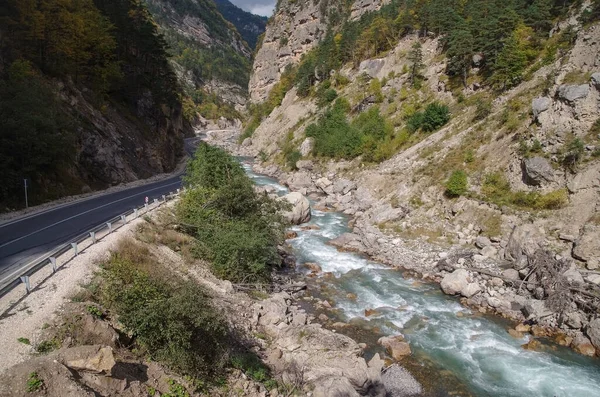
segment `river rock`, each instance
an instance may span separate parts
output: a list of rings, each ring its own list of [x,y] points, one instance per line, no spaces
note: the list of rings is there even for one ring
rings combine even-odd
[[[345,233],[330,241],[327,243],[343,251],[356,252],[363,252],[365,249],[364,245],[360,236],[354,233]]]
[[[298,225],[307,222],[311,219],[311,212],[310,203],[306,197],[300,193],[296,192],[292,192],[282,197],[283,200],[287,200],[292,206],[292,209],[283,213],[283,215],[290,223],[294,225]]]
[[[299,148],[299,151],[303,157],[305,157],[311,154],[314,148],[315,140],[313,137],[307,137],[302,143]]]
[[[387,392],[386,397],[405,397],[422,395],[422,386],[407,370],[397,364],[393,364],[384,370],[381,376],[384,387]]]
[[[596,72],[591,75],[591,82],[594,87],[599,90],[600,90],[600,72]]]
[[[559,98],[571,104],[581,99],[586,98],[589,92],[589,84],[584,84],[582,85],[563,85],[559,86],[557,93],[558,93]]]
[[[487,258],[495,258],[498,252],[496,248],[490,245],[485,247],[481,250],[481,254]]]
[[[440,285],[444,293],[451,295],[459,294],[462,290],[466,288],[469,283],[468,279],[469,275],[468,271],[464,269],[458,269],[446,275],[442,280]]]
[[[539,156],[527,158],[522,161],[522,165],[523,179],[527,184],[532,185],[539,186],[545,183],[550,183],[554,181],[554,169],[546,159]]]
[[[513,261],[516,269],[520,270],[527,265],[527,257],[532,257],[540,247],[544,239],[544,236],[540,229],[532,224],[524,224],[514,228],[510,236],[506,247],[504,251],[504,258],[510,261]]]
[[[411,349],[409,344],[404,341],[404,337],[401,335],[396,335],[398,336],[383,337],[378,340],[378,344],[385,348],[388,352],[395,360],[399,360],[406,356],[411,354]]]
[[[252,146],[252,139],[249,137],[244,139],[241,145],[243,146],[241,147],[247,147]]]
[[[539,97],[532,100],[532,112],[534,120],[537,120],[538,116],[543,112],[547,111],[550,107],[552,103],[551,99],[547,97]]]
[[[509,280],[518,281],[520,278],[519,272],[517,270],[513,269],[507,269],[502,272],[502,276]]]
[[[586,330],[586,334],[589,338],[592,344],[600,351],[600,317],[593,320],[587,325]]]
[[[583,355],[590,356],[594,356],[596,351],[595,347],[592,344],[590,340],[581,333],[579,333],[573,340],[571,346],[575,351]]]
[[[475,241],[475,244],[478,248],[483,249],[483,248],[491,245],[492,243],[488,237],[480,235],[480,236],[477,237]]]
[[[320,273],[322,270],[321,266],[320,266],[316,263],[311,262],[307,262],[302,265],[311,271],[311,272],[316,273]]]
[[[540,319],[550,315],[554,312],[547,308],[544,301],[540,300],[533,299],[529,299],[522,309],[524,316],[529,319]]]
[[[309,171],[313,170],[314,165],[312,161],[310,160],[298,160],[296,163],[296,168],[299,170],[305,170]]]
[[[577,268],[576,264],[572,264],[570,268],[566,271],[563,274],[567,281],[577,284],[583,284],[584,282],[583,276],[581,274]]]
[[[470,298],[480,292],[481,292],[481,288],[479,284],[477,283],[468,283],[466,287],[461,290],[461,295],[467,298]]]
[[[585,225],[579,237],[575,242],[572,254],[575,258],[586,262],[600,257],[600,229],[598,226],[590,225]]]
[[[346,194],[353,190],[357,190],[357,184],[347,179],[342,178],[338,178],[333,184],[333,192],[336,193],[345,195]]]

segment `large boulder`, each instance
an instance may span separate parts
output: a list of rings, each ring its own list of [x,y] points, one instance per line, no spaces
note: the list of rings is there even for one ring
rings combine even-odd
[[[401,335],[396,336],[386,337],[379,338],[378,343],[383,347],[384,347],[394,360],[399,360],[406,356],[411,355],[411,349],[409,344],[404,341],[404,337]]]
[[[589,88],[590,88],[588,84],[581,85],[563,85],[559,86],[558,91],[558,96],[563,100],[571,104],[572,104],[581,99],[586,98],[589,92]]]
[[[600,352],[600,317],[593,320],[587,325],[586,329],[586,333],[594,347]]]
[[[524,159],[522,163],[523,178],[524,182],[530,185],[538,186],[546,183],[550,183],[554,181],[554,170],[548,160],[542,157],[538,156]]]
[[[94,373],[98,373],[111,374],[113,368],[116,364],[112,348],[108,346],[94,345],[90,346],[80,346],[71,348],[64,351],[61,355],[61,362],[67,367],[77,371],[86,371]]]
[[[592,84],[595,88],[600,90],[600,72],[595,72],[597,73],[593,73],[591,77],[591,82]]]
[[[385,63],[385,59],[370,59],[361,62],[359,66],[359,73],[364,73],[368,74],[372,78],[376,77],[383,67]]]
[[[308,189],[313,186],[313,182],[310,173],[306,171],[300,171],[291,174],[289,178],[287,179],[286,184],[289,186],[291,190],[298,191],[302,189]]]
[[[311,213],[310,202],[305,196],[300,193],[296,192],[292,192],[282,197],[282,199],[288,201],[292,206],[291,210],[284,212],[283,215],[290,223],[294,225],[298,225],[307,222],[311,219]]]
[[[579,237],[575,242],[572,254],[575,258],[586,262],[600,257],[600,229],[598,226],[590,225],[586,225],[583,229]]]
[[[469,284],[469,274],[467,270],[463,269],[458,269],[446,275],[445,275],[440,284],[443,292],[449,295],[453,295],[461,293]]]
[[[333,192],[335,193],[344,194],[344,195],[353,190],[357,190],[357,184],[347,179],[341,178],[339,178],[334,182],[333,187]]]
[[[315,139],[311,137],[307,137],[302,143],[299,148],[299,151],[303,157],[305,157],[311,154],[314,148],[315,140]]]
[[[541,246],[544,239],[544,236],[541,230],[533,224],[524,224],[514,228],[510,236],[506,247],[504,251],[504,255],[505,259],[515,262],[515,268],[519,270],[527,266],[527,258],[532,257]]]
[[[532,100],[532,112],[534,120],[537,120],[538,116],[549,109],[552,103],[551,99],[547,97],[539,97]]]
[[[573,340],[571,346],[575,351],[583,355],[590,356],[594,356],[596,350],[590,341],[587,337],[580,333]]]

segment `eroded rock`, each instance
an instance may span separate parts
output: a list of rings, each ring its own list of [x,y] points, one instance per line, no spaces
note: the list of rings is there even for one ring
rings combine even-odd
[[[524,159],[522,163],[523,179],[527,184],[538,186],[546,183],[550,183],[554,181],[554,170],[549,162],[545,158],[538,156]]]
[[[286,211],[283,215],[290,223],[294,225],[298,225],[307,222],[311,219],[311,212],[310,203],[307,198],[303,195],[297,192],[292,192],[282,197],[282,199],[288,201],[292,206],[292,210]]]

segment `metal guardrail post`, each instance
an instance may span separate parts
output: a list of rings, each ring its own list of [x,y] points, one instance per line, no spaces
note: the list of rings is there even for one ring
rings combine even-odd
[[[146,202],[144,205],[146,212],[148,211],[148,205]]]
[[[107,222],[106,224],[109,230],[108,233],[110,234],[112,231],[112,224],[111,222]]]
[[[180,193],[180,189],[178,187],[177,192],[178,195]]]
[[[138,209],[136,208],[134,208],[134,218],[136,218],[137,220],[138,216]]]
[[[30,281],[29,276],[21,276],[20,279],[25,285],[27,294],[29,294],[31,289],[30,286]]]
[[[53,274],[54,273],[56,273],[57,268],[56,259],[55,257],[51,257],[49,258],[52,265]]]
[[[166,196],[164,195],[162,195],[163,202],[166,202]]]
[[[92,244],[95,244],[96,242],[96,232],[90,232],[89,235],[90,233],[90,237],[92,240]]]
[[[120,217],[123,223],[123,224],[127,224],[126,216],[125,215],[121,215],[121,217]]]
[[[155,198],[154,200],[153,198],[153,202],[155,205],[158,201],[159,200]]]
[[[72,242],[74,243],[71,243],[71,245],[74,251],[74,255],[77,256],[78,254],[78,247],[76,242]]]

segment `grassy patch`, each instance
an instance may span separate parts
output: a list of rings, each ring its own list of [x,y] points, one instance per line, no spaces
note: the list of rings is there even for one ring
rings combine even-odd
[[[509,183],[503,174],[499,173],[491,173],[486,175],[481,189],[483,195],[486,200],[500,206],[507,205],[524,209],[545,210],[553,210],[563,208],[568,202],[568,194],[566,190],[562,189],[543,194],[538,192],[534,192],[512,191]]]
[[[59,341],[55,339],[50,339],[52,340],[45,340],[39,343],[36,347],[36,352],[40,353],[41,354],[46,354],[51,352],[60,348],[60,341]]]
[[[28,393],[32,393],[37,392],[43,389],[44,385],[44,381],[39,376],[37,372],[31,372],[27,381],[26,386],[26,390]]]

